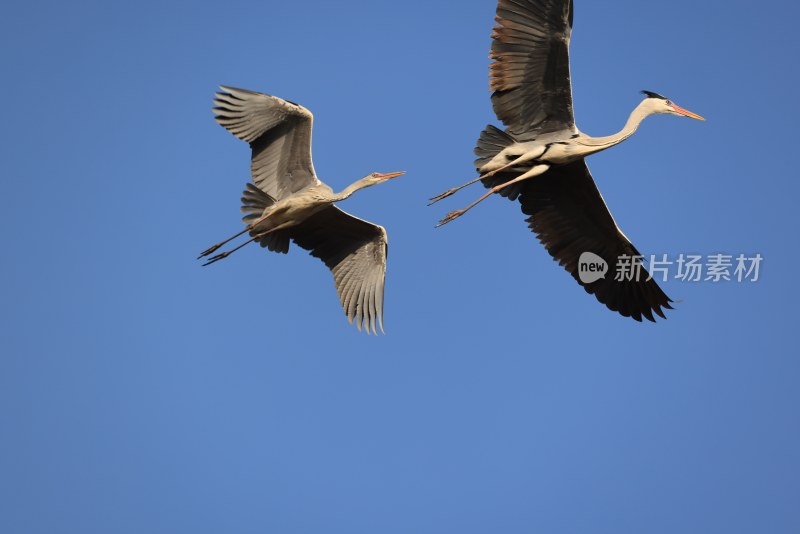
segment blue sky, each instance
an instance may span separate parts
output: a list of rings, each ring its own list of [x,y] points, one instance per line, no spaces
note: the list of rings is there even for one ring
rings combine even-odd
[[[764,258],[758,283],[667,283],[662,286],[679,304],[667,321],[643,325],[606,311],[551,260],[527,229],[517,205],[494,197],[446,228],[432,229],[442,214],[469,202],[481,192],[471,188],[429,209],[425,199],[474,176],[472,149],[480,129],[493,120],[486,77],[494,1],[308,2],[300,9],[290,2],[12,3],[5,8],[0,53],[3,81],[0,300],[0,531],[12,533],[440,533],[799,532],[800,368],[796,348],[797,252],[796,91],[796,3],[703,2],[576,2],[572,63],[577,123],[589,135],[617,132],[646,88],[706,117],[708,122],[654,116],[625,144],[591,158],[589,165],[618,223],[644,254],[761,254]],[[205,270],[194,260],[199,251],[241,227],[238,200],[249,172],[249,149],[213,122],[210,101],[219,83],[268,92],[303,104],[315,114],[314,159],[319,176],[337,190],[371,171],[409,171],[406,176],[355,195],[342,207],[388,228],[390,245],[384,337],[367,337],[346,324],[324,265],[296,249],[286,257],[253,248]]]

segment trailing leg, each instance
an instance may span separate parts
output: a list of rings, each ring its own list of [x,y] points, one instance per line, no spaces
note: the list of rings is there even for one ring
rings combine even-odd
[[[242,244],[228,251],[221,253],[210,258],[203,266],[207,266],[218,261],[223,259],[227,257],[234,252],[255,241],[277,230],[277,228],[258,233]],[[240,235],[245,232],[241,232]]]
[[[464,214],[479,203],[493,194],[512,184],[540,175],[547,171],[551,166],[542,164],[535,166],[523,174],[509,181],[494,187],[474,202],[462,210],[457,210],[449,212],[436,226],[437,228],[448,223]]]

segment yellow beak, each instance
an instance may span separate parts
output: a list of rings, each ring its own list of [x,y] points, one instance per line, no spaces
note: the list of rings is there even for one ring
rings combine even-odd
[[[377,173],[379,178],[380,177],[384,180],[388,180],[405,174],[405,171],[398,171],[400,172],[386,173],[388,174]]]
[[[703,117],[685,109],[673,103],[672,106],[675,112],[681,115],[698,120],[705,121]]]

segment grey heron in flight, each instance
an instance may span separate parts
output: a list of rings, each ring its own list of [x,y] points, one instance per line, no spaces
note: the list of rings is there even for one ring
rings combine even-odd
[[[638,321],[644,317],[654,322],[653,312],[665,319],[662,308],[671,309],[670,300],[653,279],[647,280],[648,275],[618,277],[612,274],[585,284],[579,274],[579,258],[587,252],[601,257],[612,270],[628,257],[640,269],[641,255],[616,224],[593,180],[585,161],[585,157],[617,145],[631,136],[646,117],[655,114],[677,115],[702,120],[700,116],[682,108],[663,96],[644,90],[645,99],[635,108],[621,132],[605,137],[592,137],[579,131],[574,122],[569,60],[569,47],[573,18],[573,0],[499,0],[491,50],[490,85],[493,108],[499,120],[506,124],[505,132],[489,124],[481,134],[475,150],[478,178],[432,198],[432,204],[479,180],[489,191],[464,209],[450,212],[436,227],[452,221],[495,192],[520,204],[529,226],[551,255],[589,292],[610,309]]]
[[[215,263],[253,241],[272,251],[287,254],[291,241],[322,260],[332,272],[340,301],[350,323],[355,322],[359,330],[376,333],[378,327],[383,331],[384,284],[388,243],[385,228],[350,215],[333,204],[346,199],[356,191],[401,176],[404,172],[369,174],[337,193],[317,178],[312,161],[311,144],[313,116],[306,108],[270,95],[225,86],[221,86],[214,102],[215,120],[238,138],[249,143],[252,149],[251,172],[254,184],[247,183],[241,200],[245,230],[203,251],[198,259],[208,257],[224,245],[245,233],[249,233],[250,239],[237,247],[209,258],[204,265]]]

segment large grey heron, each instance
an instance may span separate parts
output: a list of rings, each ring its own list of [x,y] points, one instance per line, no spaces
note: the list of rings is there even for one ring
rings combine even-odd
[[[333,204],[346,199],[356,191],[401,176],[404,172],[369,174],[337,193],[317,178],[312,161],[311,144],[313,116],[305,107],[268,95],[222,85],[214,101],[215,120],[238,138],[248,142],[252,148],[251,171],[254,184],[248,183],[241,199],[246,227],[243,231],[205,250],[197,259],[209,256],[227,243],[245,233],[249,233],[250,239],[237,247],[209,258],[204,266],[218,261],[254,241],[272,251],[287,254],[291,240],[323,261],[333,273],[336,289],[349,322],[377,335],[377,328],[383,329],[384,284],[388,243],[385,228],[352,216]]]
[[[598,280],[585,283],[578,272],[581,254],[591,253],[601,257],[612,270],[623,261],[630,261],[641,268],[641,255],[616,224],[594,182],[585,161],[585,157],[609,148],[629,138],[645,118],[654,114],[672,114],[703,120],[700,116],[680,107],[665,97],[645,90],[645,99],[635,108],[621,132],[605,137],[592,137],[579,131],[574,122],[569,60],[569,47],[573,18],[573,0],[499,0],[491,50],[490,84],[494,113],[506,126],[505,132],[489,124],[481,133],[475,150],[478,178],[432,198],[432,204],[479,180],[489,191],[464,209],[450,212],[436,227],[452,221],[494,193],[519,201],[529,226],[549,252],[585,289],[612,310],[641,321],[642,316],[654,322],[652,311],[665,319],[661,308],[671,309],[670,300],[649,276],[617,276],[613,273]]]

